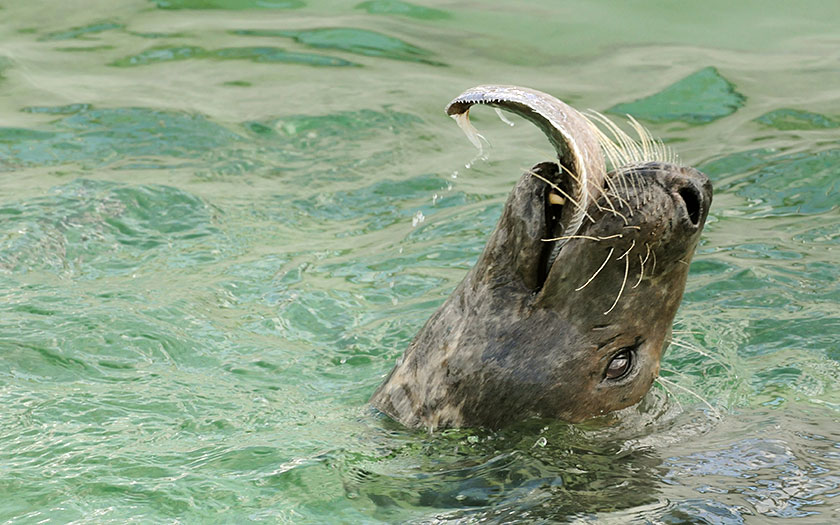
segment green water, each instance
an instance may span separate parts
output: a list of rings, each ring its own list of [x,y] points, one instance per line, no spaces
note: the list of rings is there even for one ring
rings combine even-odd
[[[381,522],[830,523],[840,520],[840,67],[840,3],[768,1],[663,2],[511,2],[250,0],[16,1],[0,1],[0,521],[7,523],[375,523]],[[410,432],[373,413],[365,402],[417,330],[474,262],[519,172],[554,155],[545,139],[523,120],[511,129],[488,111],[475,110],[473,120],[494,146],[483,161],[441,108],[463,89],[481,83],[514,83],[547,91],[580,108],[636,115],[688,163],[709,173],[717,192],[663,369],[671,395],[657,385],[641,405],[609,420],[575,426],[532,420],[501,431]]]

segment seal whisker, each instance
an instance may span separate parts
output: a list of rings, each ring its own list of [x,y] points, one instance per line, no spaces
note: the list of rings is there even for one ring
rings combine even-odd
[[[599,120],[605,117],[595,112],[591,115],[584,115],[589,122],[594,132],[603,152],[613,169],[616,169],[625,164],[626,157],[622,154],[621,147],[617,144],[598,127],[592,119]]]
[[[608,208],[605,208],[596,202],[596,204],[599,210],[607,210],[614,215],[620,217],[626,225],[629,224],[628,218],[623,214],[618,211],[609,196],[609,192],[605,192],[604,190],[599,188],[599,191],[609,206]],[[612,194],[619,202],[629,209],[631,209],[629,203],[617,194]]]
[[[623,172],[617,171],[612,173],[612,177],[607,177],[605,180],[608,190],[604,195],[610,195],[616,199],[623,207],[626,207],[632,217],[633,212],[633,207],[628,200],[621,196],[627,194],[627,186]],[[618,179],[619,183],[617,186],[614,179]],[[627,223],[625,219],[625,224]]]
[[[634,247],[636,242],[635,239],[633,239],[631,245],[622,255],[617,258],[617,260],[619,260],[623,259],[626,255],[630,253]]]
[[[638,175],[635,171],[631,171],[633,172],[630,172],[630,179],[631,185],[634,191],[634,195],[637,196],[639,193],[639,180]]]
[[[619,193],[627,194],[628,186],[632,187],[637,204],[646,205],[651,195],[648,185],[640,178],[638,172],[627,167],[653,161],[670,162],[674,160],[673,152],[660,141],[653,138],[650,132],[633,117],[627,114],[627,121],[634,131],[636,138],[632,137],[613,121],[597,111],[591,109],[585,112],[585,117],[590,123],[604,155],[615,173],[614,177],[607,177],[605,181],[614,195],[618,196]],[[634,208],[627,204],[631,217]],[[621,187],[621,192],[616,191],[616,184]],[[640,188],[646,190],[639,193]]]
[[[675,340],[672,340],[671,343],[675,346],[686,349],[701,355],[710,359],[716,362],[726,369],[731,368],[727,364],[715,357],[709,354],[695,346]]]
[[[705,404],[713,413],[718,419],[722,419],[720,412],[711,405],[708,401],[698,394],[690,389],[667,379],[659,375],[657,379],[663,381],[690,394]],[[665,369],[663,368],[662,370],[674,373],[677,373],[672,370]]]
[[[665,383],[660,381],[661,378],[659,376],[655,378],[655,382],[665,390],[667,394],[671,396],[674,400],[681,411],[685,411],[681,403],[677,397],[673,393],[665,384]]]
[[[611,257],[614,251],[614,247],[611,247],[609,252],[606,258],[602,264],[590,278],[581,286],[575,289],[576,292],[581,290],[591,283],[600,272],[606,265]]]
[[[639,278],[632,288],[634,289],[637,288],[642,281],[644,276],[644,260],[643,260],[641,255],[640,254],[638,255],[640,262],[640,269]]]
[[[557,185],[546,178],[537,173],[532,170],[523,170],[527,173],[541,180],[547,184],[560,194],[571,202],[593,223],[595,223],[594,219],[583,209],[580,203],[563,190]]]
[[[619,159],[618,163],[613,165],[614,169],[628,163],[625,161],[630,159],[630,151],[622,140],[621,131],[612,121],[599,112],[590,109],[585,112],[585,116],[591,121],[599,123],[609,131],[612,136],[612,138],[595,126],[598,131],[599,142],[601,142],[602,148],[606,147],[610,147]]]
[[[646,263],[651,253],[651,251],[650,247],[646,242],[645,245],[647,249],[646,254],[644,259],[643,264]]]
[[[650,275],[653,275],[655,271],[656,265],[656,255],[655,250],[651,250],[650,252],[653,256],[653,265],[651,269]]]
[[[610,192],[618,202],[632,211],[630,204],[617,193],[612,185],[610,178],[609,177],[605,179],[608,187],[608,191],[605,191],[603,188],[599,187],[597,189],[599,193],[604,199],[609,206],[607,209],[615,215],[621,217],[625,224],[628,224],[629,222],[626,216],[618,212],[610,197]],[[604,210],[606,208],[603,208],[596,199],[596,204],[600,210]]]
[[[628,120],[639,138],[642,149],[642,159],[648,159],[654,157],[651,145],[653,141],[650,134],[632,115],[628,115]]]
[[[636,206],[631,205],[631,200],[635,200],[638,205],[638,190],[637,183],[632,172],[622,170],[622,171],[617,172],[614,178],[618,178],[620,181],[621,191],[616,197],[621,199],[624,203],[629,212],[629,214],[632,218]],[[631,186],[635,192],[628,191]],[[622,198],[620,194],[627,196],[627,198]]]
[[[635,119],[632,115],[628,115],[628,120],[636,133],[640,139],[642,145],[645,161],[654,160],[662,162],[674,162],[673,153],[660,139],[655,139],[648,130]]]
[[[609,314],[613,310],[617,304],[623,292],[627,279],[629,271],[629,257],[625,261],[625,268],[624,277],[620,289],[616,298],[613,304],[604,314],[605,315]]]
[[[613,180],[616,176],[616,172],[613,172],[612,176],[605,178],[605,183],[608,189],[608,192],[612,194],[617,197],[620,197],[618,190],[618,188]]]
[[[616,177],[619,183],[618,185],[620,189],[620,194],[629,195],[627,180],[622,171],[618,171]],[[628,209],[632,216],[632,207],[629,203],[628,199]]]
[[[617,211],[612,205],[610,202],[610,208],[605,208],[597,204],[598,209],[603,211],[604,210],[609,211],[613,215],[621,218],[625,225],[629,224],[629,219],[623,214]]]
[[[593,125],[599,138],[599,142],[605,155],[613,169],[620,167],[623,163],[623,158],[619,147],[596,126]]]
[[[614,214],[622,218],[627,225],[628,219],[616,210],[607,193],[600,186],[596,186],[597,191],[602,195],[609,205],[608,210]],[[568,174],[574,181],[578,183],[578,187],[582,188],[583,191],[584,186],[578,176],[565,166],[561,164],[559,164],[561,170]],[[605,210],[601,205],[596,201],[596,205],[599,210]],[[614,196],[621,201],[623,201],[619,195]],[[628,208],[630,208],[629,203],[624,201]],[[587,215],[588,218],[593,219]]]
[[[588,191],[585,187],[581,180],[577,175],[564,165],[560,162],[559,167],[563,171],[577,183],[579,188],[581,188],[581,191]],[[611,211],[615,211],[613,206],[609,199],[604,192],[602,188],[596,186],[596,188],[600,194],[604,196],[609,203],[611,207]],[[603,209],[596,201],[596,206],[601,210]]]
[[[578,183],[578,185],[582,185],[582,183],[579,177],[567,167],[564,165],[560,163],[558,163],[559,166],[561,170],[567,173],[574,181]]]
[[[627,121],[637,137],[632,137],[609,118],[597,111],[589,109],[583,114],[591,126],[604,155],[614,171],[613,176],[604,178],[610,193],[627,207],[632,218],[634,207],[626,200],[621,198],[621,194],[628,195],[628,187],[632,187],[637,208],[646,204],[652,196],[652,191],[646,181],[642,179],[637,171],[627,167],[651,161],[668,162],[675,162],[675,154],[660,140],[656,140],[648,130],[631,115],[627,115]],[[605,200],[609,201],[608,195],[604,192]]]
[[[618,151],[624,161],[616,167],[628,164],[634,164],[642,162],[643,160],[638,143],[634,140],[616,124],[599,112],[591,110],[587,112],[587,117],[592,117],[607,128],[612,136],[612,140],[604,134],[601,135],[615,145],[617,141],[619,146]]]
[[[648,200],[651,195],[650,190],[650,186],[646,179],[642,178],[641,174],[636,174],[636,180],[638,184],[642,189],[640,199],[642,203],[642,207],[647,204]]]
[[[607,240],[615,238],[620,238],[624,236],[621,234],[616,234],[614,235],[601,237],[597,237],[582,235],[576,235],[560,236],[555,238],[541,239],[541,241],[549,242],[561,240],[580,239],[599,241]]]
[[[612,179],[616,177],[609,177],[605,179],[605,188],[600,189],[599,192],[603,195],[605,200],[609,203],[613,210],[617,210],[615,206],[612,202],[614,200],[622,207],[630,208],[630,204],[622,195],[621,189],[618,187]]]
[[[601,114],[594,111],[590,110],[591,115],[585,115],[590,124],[603,153],[607,159],[613,170],[618,170],[627,163],[628,157],[623,145],[619,145],[598,127],[593,120],[594,119],[612,131],[610,127],[615,125]],[[616,195],[618,193],[615,188],[611,183],[610,177],[606,177],[606,181]],[[619,177],[619,183],[623,185],[624,180]],[[626,193],[626,188],[622,186],[623,191]]]

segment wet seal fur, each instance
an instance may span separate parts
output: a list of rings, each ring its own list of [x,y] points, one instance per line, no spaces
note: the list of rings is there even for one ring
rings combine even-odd
[[[443,305],[428,320],[371,399],[373,406],[406,426],[433,429],[470,426],[498,427],[533,415],[577,422],[638,403],[657,379],[661,356],[670,338],[672,322],[683,294],[689,266],[711,203],[713,189],[707,177],[693,168],[677,165],[666,149],[631,119],[639,139],[633,139],[598,113],[588,118],[546,93],[510,86],[480,86],[465,92],[446,107],[475,143],[479,137],[466,119],[472,104],[491,105],[517,113],[541,127],[557,151],[559,163],[540,163],[522,176],[510,194],[499,222],[477,262]],[[593,121],[607,129],[608,136]]]

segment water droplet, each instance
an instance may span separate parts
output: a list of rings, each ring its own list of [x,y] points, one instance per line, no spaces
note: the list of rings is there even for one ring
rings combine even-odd
[[[420,212],[419,209],[415,214],[412,219],[412,226],[415,227],[419,224],[425,221],[425,217],[421,210]]]

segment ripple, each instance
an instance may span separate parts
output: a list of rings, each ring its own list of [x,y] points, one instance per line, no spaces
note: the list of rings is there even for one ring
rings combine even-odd
[[[755,119],[755,121],[765,125],[782,131],[795,130],[805,130],[832,129],[840,127],[840,122],[831,118],[816,113],[800,110],[783,108],[770,111]]]
[[[357,4],[355,9],[361,9],[371,14],[392,15],[405,16],[418,19],[427,20],[438,20],[452,17],[447,11],[418,5],[398,0],[371,0]]]
[[[85,38],[89,35],[117,29],[125,29],[124,24],[108,21],[101,21],[67,30],[49,33],[40,38],[41,41],[56,41]]]
[[[394,37],[368,30],[355,28],[321,28],[305,30],[264,30],[254,29],[236,30],[231,33],[238,35],[258,37],[277,37],[290,38],[299,43],[310,47],[339,50],[360,55],[423,63],[430,65],[441,66],[445,64],[432,59],[432,53]]]
[[[304,1],[300,0],[151,0],[159,9],[176,10],[186,9],[203,10],[213,10],[217,9],[222,10],[279,9],[294,9],[302,7],[306,5]]]
[[[837,209],[840,205],[836,198],[837,184],[836,167],[840,157],[840,150],[830,149],[825,151],[802,153],[780,154],[769,150],[754,150],[738,153],[705,163],[699,168],[716,179],[715,192],[730,192],[743,198],[743,202],[737,206],[727,208],[724,212],[729,216],[743,216],[752,218],[793,215],[815,215]]]
[[[164,258],[175,267],[212,261],[219,257],[220,232],[214,223],[215,210],[199,199],[175,188],[163,186],[128,186],[114,183],[81,179],[52,189],[47,196],[16,204],[7,204],[3,209],[7,219],[3,222],[0,240],[0,268],[16,272],[46,269],[61,273],[67,272],[92,278],[104,275],[117,275],[131,273],[152,262],[154,258]],[[170,248],[174,243],[180,247],[179,253],[171,253]]]
[[[138,54],[114,60],[110,65],[117,67],[125,67],[146,66],[160,63],[196,59],[237,60],[247,60],[259,63],[279,63],[300,64],[314,66],[339,67],[355,66],[358,65],[340,58],[323,55],[307,53],[291,52],[275,47],[236,47],[208,50],[195,46],[156,46],[148,49]]]
[[[713,67],[706,67],[680,80],[657,93],[632,102],[618,104],[610,108],[609,112],[619,114],[629,114],[635,117],[654,122],[682,121],[691,124],[705,124],[731,114],[744,105],[746,98],[736,90],[735,86],[727,80]]]

